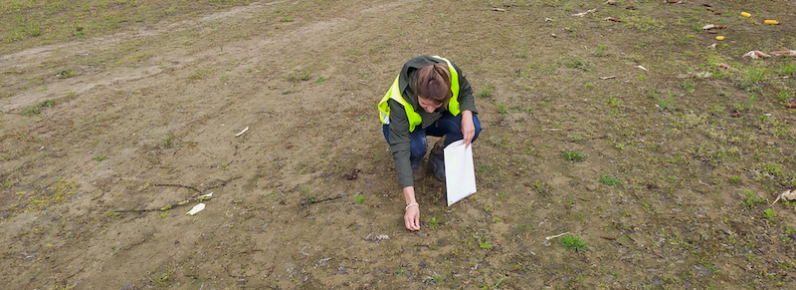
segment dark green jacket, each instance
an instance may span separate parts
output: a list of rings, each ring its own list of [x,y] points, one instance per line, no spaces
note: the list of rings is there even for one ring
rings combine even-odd
[[[401,187],[413,186],[413,176],[410,161],[410,148],[411,134],[409,130],[409,124],[405,110],[402,105],[390,99],[388,103],[390,107],[390,115],[389,134],[390,144],[399,177]],[[444,61],[428,56],[418,56],[408,61],[403,67],[399,76],[399,86],[403,99],[412,106],[422,119],[421,127],[424,129],[438,120],[447,110],[447,106],[442,106],[432,113],[428,113],[419,105],[417,97],[414,92],[414,82],[415,76],[419,69],[426,65],[438,63]],[[469,110],[477,115],[471,86],[460,69],[451,61],[459,76],[459,84],[460,88],[458,98],[461,111]],[[416,131],[422,128],[415,128]]]

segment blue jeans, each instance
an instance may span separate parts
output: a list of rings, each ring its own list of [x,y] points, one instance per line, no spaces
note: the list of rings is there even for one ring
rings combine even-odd
[[[443,116],[431,125],[424,129],[419,126],[415,127],[415,130],[411,133],[410,152],[410,158],[413,170],[417,171],[421,159],[426,155],[428,144],[426,135],[441,137],[447,135],[444,146],[447,146],[452,143],[463,139],[463,135],[461,131],[461,126],[462,114],[455,116],[446,111]],[[473,114],[473,122],[475,129],[475,133],[473,137],[472,142],[476,140],[481,131],[481,125],[477,115]],[[383,133],[386,140],[389,144],[389,125],[383,125]]]

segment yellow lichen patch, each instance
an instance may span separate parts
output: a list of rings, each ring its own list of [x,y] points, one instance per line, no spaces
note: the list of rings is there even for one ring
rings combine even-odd
[[[29,197],[29,205],[38,209],[43,209],[55,204],[62,202],[68,197],[74,194],[79,187],[79,183],[72,181],[65,181],[61,178],[58,178],[55,183],[45,189],[37,195]]]

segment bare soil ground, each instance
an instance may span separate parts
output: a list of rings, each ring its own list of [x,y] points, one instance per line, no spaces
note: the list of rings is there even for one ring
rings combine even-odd
[[[0,240],[0,289],[404,289],[787,289],[796,286],[796,202],[771,203],[779,192],[796,188],[796,110],[787,107],[796,101],[796,57],[742,58],[747,51],[796,50],[796,7],[792,1],[616,1],[615,6],[601,1],[241,1],[12,1],[0,5]],[[419,54],[442,55],[459,64],[474,87],[484,131],[474,146],[479,192],[448,208],[444,203],[445,186],[428,177],[417,184],[423,230],[411,233],[403,227],[403,201],[388,146],[383,139],[375,105],[405,61]],[[194,216],[185,215],[199,195],[213,193],[205,210]],[[712,35],[701,28],[709,24],[727,25]],[[763,25],[765,19],[777,19],[780,25]],[[597,8],[582,18],[571,15]]]

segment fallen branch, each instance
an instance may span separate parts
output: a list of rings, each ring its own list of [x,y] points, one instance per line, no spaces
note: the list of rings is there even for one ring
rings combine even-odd
[[[220,181],[221,182],[217,184],[212,186],[207,187],[204,189],[205,191],[216,188],[221,187],[228,185],[226,184],[234,180],[236,180],[242,178],[242,176],[237,176],[232,178],[231,178],[228,180],[224,180],[216,179],[214,182]]]
[[[319,200],[311,200],[307,202],[299,204],[301,205],[299,206],[308,206],[314,204],[332,200],[334,200],[342,198],[342,196],[335,196],[337,197],[332,197]]]
[[[190,203],[198,201],[203,201],[212,199],[213,198],[210,196],[199,195],[201,196],[194,197],[190,199],[182,201],[178,203],[165,206],[160,208],[156,208],[136,210],[118,210],[112,211],[117,213],[132,212],[145,212],[160,211],[164,211],[189,204]]]
[[[170,187],[179,187],[188,189],[201,193],[201,191],[195,188],[195,187],[177,184],[151,184],[151,186],[155,186]]]

